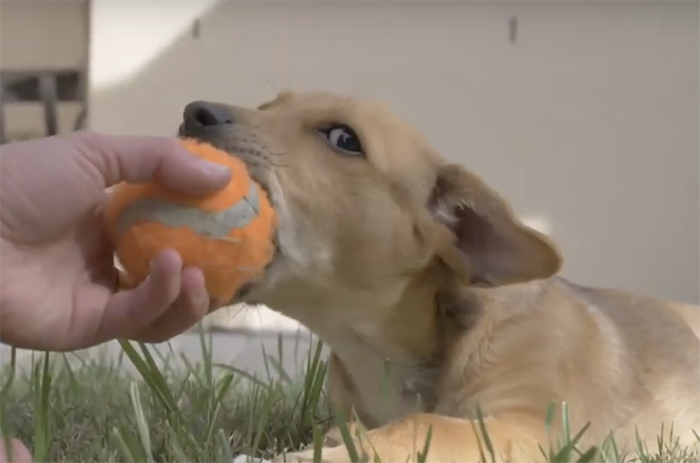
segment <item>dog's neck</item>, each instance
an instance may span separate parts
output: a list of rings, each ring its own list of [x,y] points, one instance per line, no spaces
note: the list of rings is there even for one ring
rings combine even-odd
[[[424,410],[434,407],[434,388],[440,371],[441,351],[440,323],[436,305],[437,284],[429,278],[421,277],[405,285],[398,300],[389,305],[356,304],[346,310],[334,310],[314,311],[317,316],[312,316],[306,311],[298,314],[299,320],[328,345],[347,371],[364,402],[365,408],[372,411],[371,420],[377,424],[420,408]],[[341,295],[332,303],[339,304],[355,302],[349,297],[346,301]],[[350,314],[344,319],[338,318],[338,314]]]
[[[318,334],[342,359],[343,355],[342,346],[335,346],[335,340],[344,337],[344,333],[353,338],[352,342],[364,344],[384,360],[398,364],[426,361],[434,356],[437,348],[437,331],[438,327],[435,301],[436,289],[427,278],[421,277],[403,287],[397,296],[386,298],[386,302],[380,299],[375,303],[369,302],[361,306],[357,305],[343,313],[350,314],[346,319],[319,320]],[[338,314],[342,311],[328,311],[329,314]]]
[[[440,309],[437,297],[445,282],[445,274],[433,267],[408,277],[403,276],[392,282],[386,279],[372,288],[356,288],[328,287],[324,279],[296,278],[292,275],[279,280],[275,288],[262,303],[302,323],[327,345],[342,364],[358,390],[366,409],[372,409],[373,421],[379,423],[415,411],[419,401],[423,410],[428,411],[434,406],[435,389],[442,367],[446,339],[445,332],[455,328],[444,320],[445,315]]]

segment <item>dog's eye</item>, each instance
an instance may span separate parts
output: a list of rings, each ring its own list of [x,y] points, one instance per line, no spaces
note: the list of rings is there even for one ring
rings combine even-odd
[[[345,125],[334,125],[317,129],[318,132],[337,150],[344,154],[357,155],[362,155],[364,154],[362,146],[356,133],[349,127]]]

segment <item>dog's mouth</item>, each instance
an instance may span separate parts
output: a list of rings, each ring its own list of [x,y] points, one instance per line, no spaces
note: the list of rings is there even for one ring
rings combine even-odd
[[[239,303],[256,304],[261,303],[257,299],[258,289],[265,283],[266,277],[273,267],[279,264],[283,257],[283,253],[280,245],[279,234],[279,230],[276,230],[272,236],[273,253],[272,258],[265,266],[260,275],[253,280],[245,284],[238,289],[231,300],[226,305],[231,305]],[[255,177],[251,171],[251,177],[261,188],[266,194],[275,209],[275,203],[268,187],[266,183]]]
[[[250,176],[260,187],[265,193],[273,208],[278,210],[279,203],[266,175],[264,175],[259,162],[255,162],[255,159],[249,159],[240,153],[250,152],[244,146],[236,146],[235,140],[227,139],[225,143],[218,137],[205,132],[188,130],[187,124],[183,121],[178,128],[177,134],[179,138],[187,138],[210,144],[214,147],[240,159],[247,165]],[[283,257],[278,230],[273,234],[273,257],[263,270],[260,277],[240,287],[232,299],[223,305],[230,305],[239,303],[256,304],[256,291],[265,281],[265,276],[270,272],[271,268],[279,264]]]
[[[184,122],[178,127],[178,137],[191,139],[210,144],[216,148],[240,159],[248,166],[249,175],[260,187],[265,193],[273,208],[277,209],[279,204],[274,193],[271,188],[265,175],[261,175],[259,167],[252,163],[244,156],[238,154],[245,151],[241,149],[237,149],[235,145],[229,142],[225,144],[216,140],[216,137],[204,137],[200,135],[194,135],[188,131]],[[273,247],[274,245],[273,257],[263,270],[261,277],[251,282],[245,284],[238,289],[233,298],[224,305],[230,305],[241,303],[256,304],[257,302],[253,298],[257,288],[264,282],[265,276],[270,270],[274,266],[282,259],[283,255],[280,245],[278,231],[273,234]]]
[[[210,144],[216,148],[226,152],[231,156],[241,159],[248,167],[248,172],[253,181],[258,185],[259,185],[274,208],[278,207],[277,206],[276,196],[274,195],[266,177],[262,175],[260,175],[257,169],[251,167],[244,157],[237,155],[235,147],[234,148],[222,146],[217,146],[217,144],[210,141],[195,139]]]
[[[273,206],[276,206],[274,196],[266,178],[257,172],[256,165],[252,165],[245,157],[238,154],[246,149],[244,148],[239,148],[234,144],[232,145],[229,143],[224,144],[219,142],[214,138],[205,137],[193,135],[186,129],[184,121],[179,127],[178,132],[178,138],[184,139],[185,138],[194,140],[212,145],[214,147],[227,153],[231,156],[242,160],[247,165],[250,176],[264,191],[268,199],[272,202]]]

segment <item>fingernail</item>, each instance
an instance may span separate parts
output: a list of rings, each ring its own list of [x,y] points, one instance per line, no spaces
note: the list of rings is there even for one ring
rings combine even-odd
[[[203,171],[205,175],[215,177],[221,177],[230,175],[230,168],[227,166],[222,164],[209,162],[204,160],[199,160],[201,170]]]

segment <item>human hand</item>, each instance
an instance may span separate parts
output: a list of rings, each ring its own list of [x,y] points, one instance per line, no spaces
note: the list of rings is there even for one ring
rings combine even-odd
[[[116,338],[126,338],[146,342],[161,342],[181,333],[208,313],[210,301],[204,286],[203,273],[197,268],[184,268],[179,254],[172,250],[164,252],[152,262],[152,273],[147,280],[132,290],[116,291],[117,271],[114,265],[114,250],[104,229],[101,213],[108,195],[108,188],[121,181],[138,182],[156,181],[183,194],[198,196],[215,192],[226,186],[231,174],[228,168],[204,162],[189,154],[171,138],[112,136],[88,132],[77,132],[68,136],[44,138],[0,146],[0,341],[17,347],[43,350],[66,351],[88,347]]]

